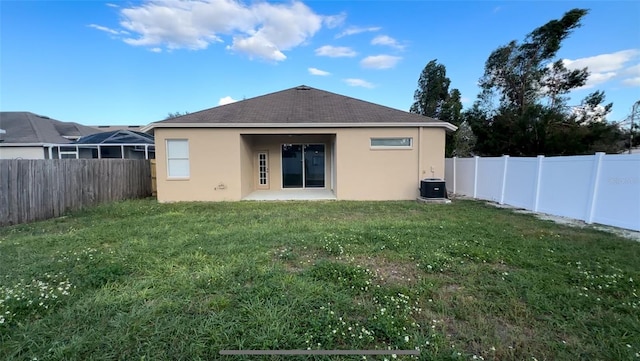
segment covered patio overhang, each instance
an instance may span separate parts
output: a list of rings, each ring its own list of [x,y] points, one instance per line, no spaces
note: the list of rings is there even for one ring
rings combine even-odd
[[[335,152],[336,134],[332,132],[311,132],[307,129],[300,131],[279,129],[272,133],[251,131],[241,133],[241,148],[242,200],[336,200],[335,190],[336,186]]]

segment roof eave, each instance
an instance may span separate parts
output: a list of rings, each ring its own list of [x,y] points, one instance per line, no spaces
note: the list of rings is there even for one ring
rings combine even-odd
[[[459,128],[448,122],[383,122],[378,123],[374,122],[362,123],[188,123],[166,122],[159,122],[157,123],[152,123],[142,128],[140,131],[147,132],[157,128],[364,128],[371,127],[369,128],[412,127],[439,128],[444,128],[448,131],[454,131]]]

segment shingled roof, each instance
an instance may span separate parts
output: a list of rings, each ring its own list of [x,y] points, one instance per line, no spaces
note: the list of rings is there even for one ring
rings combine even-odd
[[[0,128],[5,129],[5,134],[0,134],[0,140],[2,143],[23,144],[46,144],[50,143],[59,144],[64,144],[73,142],[73,140],[83,136],[100,132],[99,130],[71,122],[64,122],[27,112],[0,112]]]
[[[277,124],[281,125],[292,124],[318,125],[325,124],[351,124],[356,125],[360,123],[374,124],[403,123],[431,123],[435,126],[441,125],[446,128],[455,129],[451,124],[432,118],[395,109],[302,85],[300,86],[216,107],[174,118],[150,124],[147,128],[162,127],[198,126],[199,123],[204,126],[219,124],[236,124],[240,127],[247,124]]]

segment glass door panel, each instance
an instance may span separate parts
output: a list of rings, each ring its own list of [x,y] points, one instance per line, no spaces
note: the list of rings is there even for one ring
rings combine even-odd
[[[304,161],[305,175],[304,179],[305,187],[310,188],[324,188],[325,184],[325,146],[322,144],[309,144],[303,146],[304,152]]]
[[[303,188],[303,146],[298,144],[282,144],[282,166],[283,188]]]

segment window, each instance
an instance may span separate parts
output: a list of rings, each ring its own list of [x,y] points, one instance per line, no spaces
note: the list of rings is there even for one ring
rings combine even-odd
[[[370,138],[370,144],[371,148],[389,149],[390,148],[404,148],[408,149],[412,147],[412,138],[408,137],[386,137],[384,138]]]
[[[77,147],[77,146],[70,147],[66,146],[68,147],[58,147],[58,153],[59,159],[78,159],[79,157],[79,151]]]
[[[168,178],[187,178],[190,176],[189,157],[189,147],[188,140],[184,139],[170,139],[166,140],[167,150],[167,170]]]

